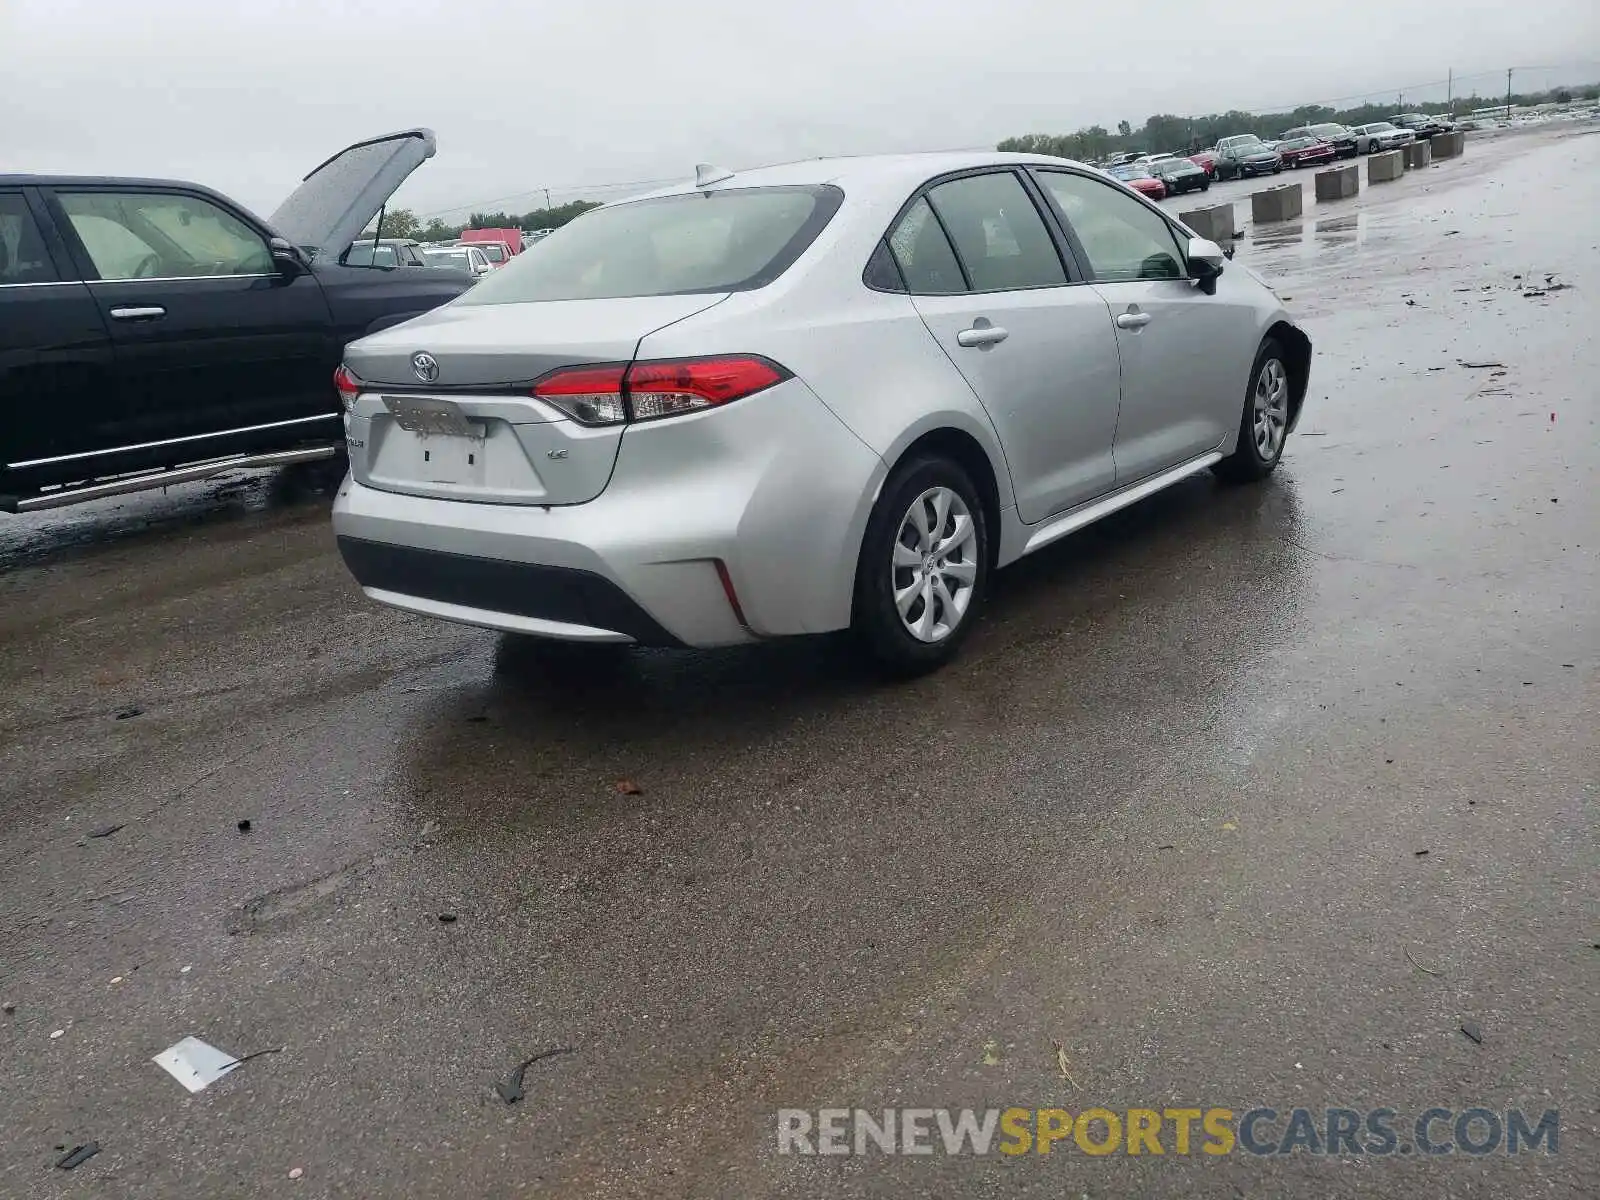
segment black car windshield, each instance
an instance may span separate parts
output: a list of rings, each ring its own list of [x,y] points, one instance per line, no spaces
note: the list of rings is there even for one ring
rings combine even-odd
[[[1317,144],[1318,139],[1311,137],[1297,137],[1279,143],[1279,149],[1292,149],[1296,150],[1309,147]]]
[[[653,296],[749,290],[765,286],[784,272],[815,239],[839,207],[844,195],[836,186],[820,185],[760,187],[685,193],[603,207],[582,215],[542,240],[536,253],[521,255],[486,278],[459,302],[466,305]]]
[[[1344,127],[1336,124],[1320,124],[1310,127],[1309,131],[1312,135],[1323,138],[1337,137],[1342,136],[1347,132]]]
[[[1197,172],[1201,169],[1187,159],[1163,159],[1150,165],[1152,170],[1164,174],[1181,174]]]

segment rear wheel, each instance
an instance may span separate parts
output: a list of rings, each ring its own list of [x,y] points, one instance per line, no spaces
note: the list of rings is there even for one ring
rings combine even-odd
[[[1241,417],[1236,448],[1232,454],[1214,466],[1214,474],[1228,482],[1248,482],[1263,479],[1275,469],[1281,458],[1288,429],[1291,388],[1283,350],[1274,338],[1266,338],[1254,362]]]
[[[979,494],[967,473],[951,460],[927,456],[901,465],[886,484],[869,521],[857,567],[853,626],[865,646],[882,665],[896,674],[913,675],[936,669],[951,659],[971,629],[986,593],[989,563],[989,534]]]

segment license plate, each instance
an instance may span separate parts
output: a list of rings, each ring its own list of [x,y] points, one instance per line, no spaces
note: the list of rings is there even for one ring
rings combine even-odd
[[[404,396],[383,396],[382,400],[400,428],[423,437],[438,435],[483,440],[486,435],[485,425],[469,419],[454,402],[432,398]]]

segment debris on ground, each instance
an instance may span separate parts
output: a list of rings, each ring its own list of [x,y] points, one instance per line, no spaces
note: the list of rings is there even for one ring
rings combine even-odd
[[[1076,1088],[1079,1086],[1070,1071],[1070,1063],[1062,1043],[1057,1040],[1052,1042],[1056,1057],[1057,1066],[1061,1076]]]
[[[239,832],[244,833],[250,832],[252,828],[252,823],[250,819],[247,818],[238,820],[237,827]]]
[[[1428,968],[1419,963],[1412,955],[1408,947],[1403,947],[1404,955],[1413,967],[1425,974],[1436,977],[1442,977],[1443,973],[1439,971]]]
[[[108,837],[116,833],[124,828],[126,824],[120,823],[101,826],[89,832],[87,836],[96,839]]]
[[[1414,856],[1421,857],[1429,855],[1431,850],[1425,848],[1414,851]]]
[[[430,836],[439,832],[441,828],[440,822],[436,820],[430,820],[423,823],[421,830],[420,836],[425,838]]]
[[[446,911],[438,913],[438,919],[440,923],[447,924],[452,924],[457,922],[458,918],[455,913]]]
[[[57,1040],[64,1036],[65,1032],[65,1029],[57,1029],[49,1035],[51,1040]]]
[[[1457,359],[1458,365],[1468,369],[1506,369],[1506,364],[1500,362],[1488,361],[1477,362],[1461,359]]]
[[[990,1039],[985,1042],[983,1046],[982,1064],[986,1066],[998,1065],[1001,1061],[999,1044],[996,1040]]]
[[[96,1140],[75,1147],[54,1163],[56,1168],[71,1171],[100,1152],[100,1145]]]
[[[642,795],[644,789],[633,780],[624,778],[616,781],[615,788],[618,793],[624,795]]]
[[[115,720],[125,720],[137,717],[143,714],[143,709],[135,705],[129,705],[118,710],[115,714]]]
[[[1460,1031],[1471,1041],[1475,1044],[1481,1045],[1483,1041],[1482,1031],[1476,1022],[1468,1020],[1461,1024]]]
[[[524,1077],[528,1068],[542,1060],[575,1052],[573,1047],[556,1047],[537,1054],[523,1061],[503,1079],[496,1082],[494,1090],[508,1105],[516,1103],[525,1096]]]
[[[290,1169],[287,1176],[291,1180],[299,1180],[303,1175],[303,1168],[297,1166]]]
[[[266,1049],[241,1056],[234,1056],[193,1036],[188,1036],[153,1057],[152,1061],[163,1068],[191,1093],[197,1093],[252,1059],[284,1050],[285,1046]]]
[[[8,1001],[0,1005],[0,1013],[7,1015],[13,1015],[16,1011],[16,1004]]]

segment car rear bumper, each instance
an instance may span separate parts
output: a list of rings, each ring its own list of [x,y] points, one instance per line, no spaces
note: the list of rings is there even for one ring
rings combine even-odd
[[[369,598],[394,607],[485,628],[579,641],[618,641],[654,645],[721,646],[781,635],[824,632],[849,625],[856,553],[885,465],[796,379],[717,410],[629,427],[623,437],[611,481],[597,498],[582,504],[541,506],[481,503],[381,490],[347,478],[334,502],[333,523],[346,564]]]

